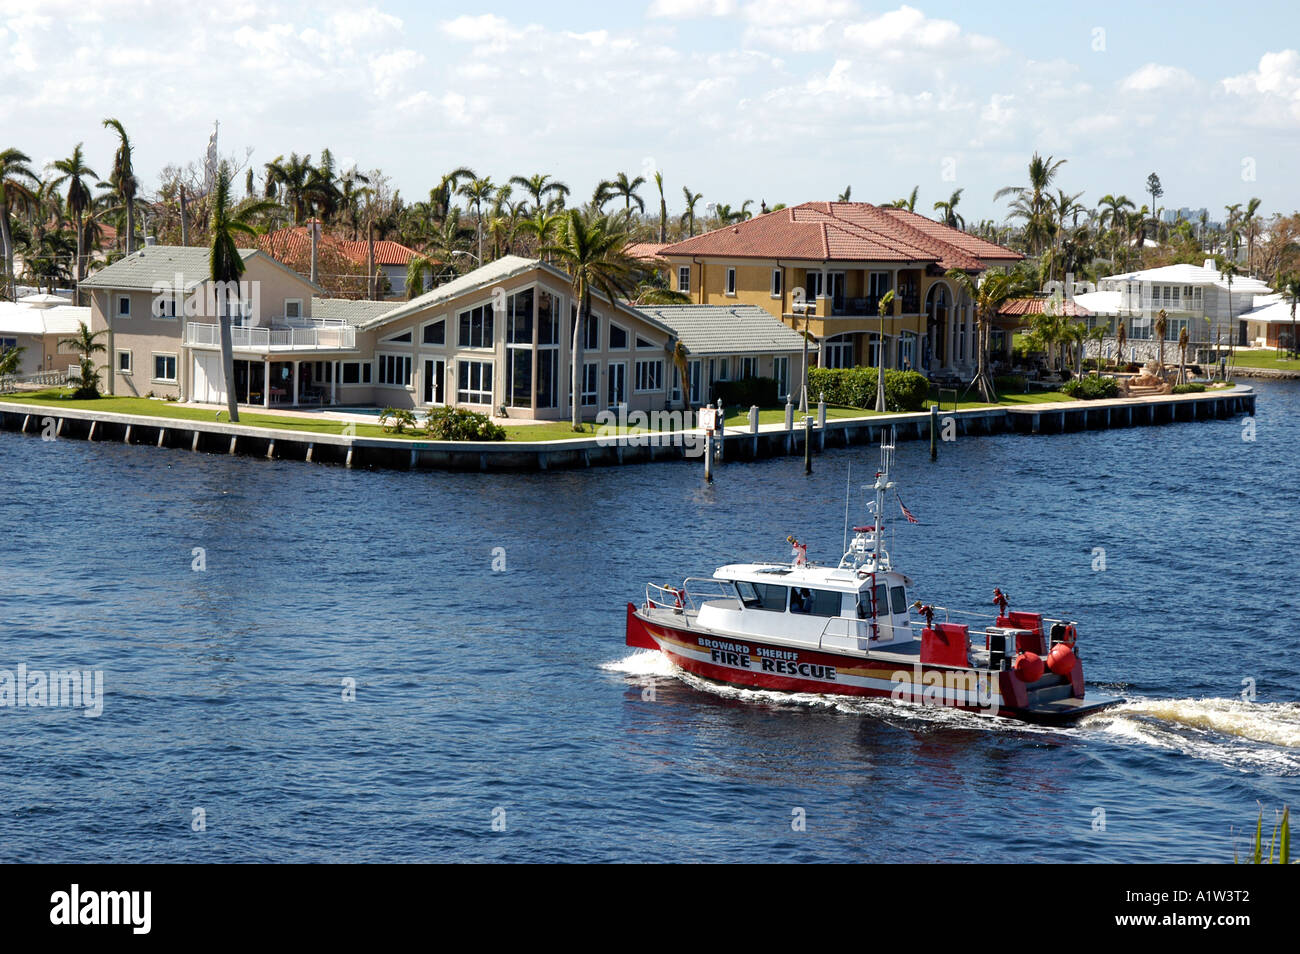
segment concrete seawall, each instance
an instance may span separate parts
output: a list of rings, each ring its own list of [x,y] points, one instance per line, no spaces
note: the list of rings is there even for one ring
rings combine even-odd
[[[583,438],[542,442],[494,442],[474,443],[364,437],[282,430],[218,422],[184,420],[0,402],[0,428],[34,436],[114,442],[153,447],[371,468],[500,471],[537,471],[699,458],[704,441],[699,431]],[[1046,434],[1216,419],[1254,413],[1256,394],[1246,385],[1192,394],[947,411],[938,414],[941,435],[947,427],[962,436],[1009,433]],[[894,427],[897,440],[928,440],[931,424],[928,411],[829,420],[812,431],[813,450],[877,442],[885,428]],[[799,423],[790,431],[781,423],[757,427],[728,427],[719,442],[719,460],[748,460],[804,454],[805,432]]]

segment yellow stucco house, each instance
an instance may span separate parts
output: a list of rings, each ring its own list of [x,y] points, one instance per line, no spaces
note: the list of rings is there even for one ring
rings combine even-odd
[[[1013,265],[1023,257],[1018,253],[904,209],[879,207],[861,202],[810,202],[757,216],[659,249],[656,256],[670,264],[671,286],[699,304],[759,306],[797,330],[807,330],[819,344],[819,364],[824,367],[876,366],[880,325],[878,301],[889,290],[896,292],[892,310],[884,324],[884,364],[891,368],[909,368],[925,372],[970,370],[975,364],[975,323],[972,305],[944,274],[952,267],[977,275],[989,267]]]

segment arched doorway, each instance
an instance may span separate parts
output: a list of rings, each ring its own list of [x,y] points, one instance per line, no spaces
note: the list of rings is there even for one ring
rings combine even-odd
[[[949,322],[952,316],[952,300],[947,285],[943,283],[936,283],[927,291],[926,304],[928,349],[929,363],[923,365],[927,371],[946,366],[952,363],[949,357]]]

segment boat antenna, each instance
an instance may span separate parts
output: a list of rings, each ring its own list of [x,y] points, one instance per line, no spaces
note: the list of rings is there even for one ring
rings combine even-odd
[[[849,463],[846,474],[846,495],[844,525],[844,542],[842,552],[847,553],[848,547],[849,511],[850,507],[851,487],[851,463]]]

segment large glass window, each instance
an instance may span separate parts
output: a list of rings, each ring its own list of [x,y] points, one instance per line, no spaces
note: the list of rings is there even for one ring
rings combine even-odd
[[[460,347],[479,348],[492,348],[494,343],[493,328],[493,309],[490,303],[460,313],[458,317],[459,327],[458,343]]]
[[[893,615],[903,615],[907,613],[907,600],[904,586],[900,585],[893,585],[890,591],[891,595],[892,611]]]
[[[377,358],[379,368],[378,383],[382,385],[408,387],[411,381],[411,355],[379,354]]]
[[[646,361],[636,361],[636,391],[663,391],[663,364],[662,360]]]
[[[624,350],[628,348],[628,332],[619,326],[612,323],[609,326],[609,346],[610,350]]]
[[[445,345],[445,320],[438,320],[424,327],[422,338],[423,343],[429,345]]]
[[[492,405],[492,376],[493,366],[491,362],[483,361],[459,361],[458,366],[458,381],[457,402],[463,404]]]
[[[582,347],[584,351],[600,351],[600,338],[601,316],[593,311],[587,314]],[[575,305],[571,309],[571,321],[568,341],[572,341],[573,331],[576,326],[577,316],[577,309]]]
[[[584,363],[582,381],[581,403],[585,406],[593,406],[598,403],[599,383],[599,363],[593,362],[591,363]]]

